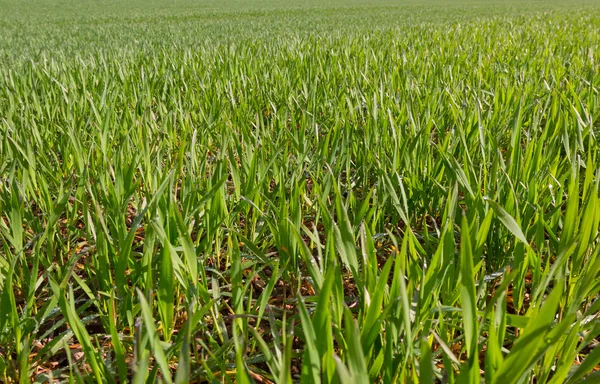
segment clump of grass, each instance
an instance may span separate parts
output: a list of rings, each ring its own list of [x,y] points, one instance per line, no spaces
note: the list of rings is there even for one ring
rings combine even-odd
[[[6,3],[16,18],[0,18],[0,105],[0,381],[162,382],[487,382],[590,383],[598,380],[600,179],[599,155],[600,13],[594,4],[568,11],[547,3],[545,13],[524,4],[478,7],[478,3],[403,5],[380,3],[373,5],[331,3],[323,8],[307,5],[293,9],[280,3],[238,4],[222,10],[186,2],[154,6],[81,4],[74,10],[33,9]]]

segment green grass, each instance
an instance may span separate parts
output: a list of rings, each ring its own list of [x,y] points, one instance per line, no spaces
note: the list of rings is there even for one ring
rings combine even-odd
[[[600,381],[600,158],[600,2],[535,1],[342,1],[285,3],[281,0],[144,2],[47,0],[35,1],[0,1],[0,360],[0,382],[261,382],[303,382],[590,383]]]

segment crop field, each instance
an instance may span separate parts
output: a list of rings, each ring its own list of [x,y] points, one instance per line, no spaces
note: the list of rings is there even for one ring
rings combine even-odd
[[[302,0],[298,1],[134,0],[0,0],[0,382],[7,383],[206,383],[588,383],[600,383],[600,1],[450,0]]]

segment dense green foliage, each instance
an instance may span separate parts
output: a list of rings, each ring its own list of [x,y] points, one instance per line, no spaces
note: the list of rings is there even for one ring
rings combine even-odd
[[[335,382],[590,383],[600,381],[600,317],[600,237],[600,3],[434,1],[419,3],[345,1],[284,3],[280,0],[224,3],[184,0],[169,2],[65,1],[1,2],[0,9],[0,382],[19,382],[73,379],[80,382],[229,382],[276,381]]]

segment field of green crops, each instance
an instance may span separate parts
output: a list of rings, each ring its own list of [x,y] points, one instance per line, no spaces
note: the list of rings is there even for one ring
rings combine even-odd
[[[598,383],[600,377],[600,1],[450,0],[299,0],[173,0],[0,0],[0,382],[151,383],[290,383]]]

